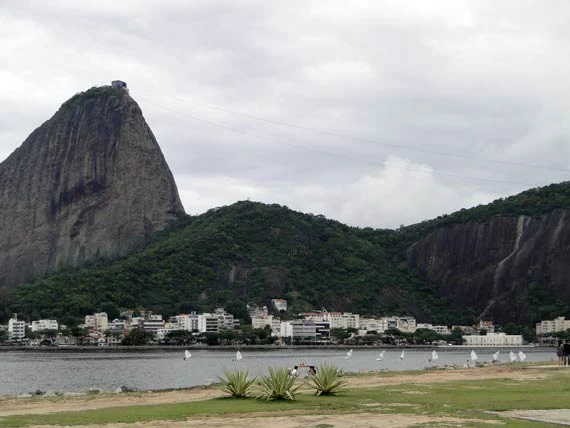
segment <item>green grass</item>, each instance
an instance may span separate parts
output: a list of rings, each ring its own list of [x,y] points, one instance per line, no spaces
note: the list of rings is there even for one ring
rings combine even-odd
[[[552,425],[498,417],[487,412],[520,409],[547,409],[568,408],[568,398],[570,394],[570,372],[553,371],[542,371],[545,379],[518,381],[511,379],[502,379],[459,381],[442,383],[387,385],[379,388],[349,389],[336,396],[315,396],[307,389],[297,394],[294,401],[269,401],[250,399],[219,398],[210,400],[184,403],[122,407],[51,414],[14,416],[0,418],[0,427],[23,427],[33,425],[77,425],[146,422],[157,420],[183,420],[196,415],[215,416],[263,413],[274,415],[287,415],[293,412],[312,414],[355,413],[384,413],[417,414],[474,420],[472,424],[463,422],[456,426],[482,426],[484,420],[491,422],[501,421],[505,427],[539,427]],[[421,424],[426,427],[435,425]]]

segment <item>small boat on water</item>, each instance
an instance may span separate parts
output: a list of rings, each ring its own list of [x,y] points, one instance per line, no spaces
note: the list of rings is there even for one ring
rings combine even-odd
[[[345,359],[347,359],[351,358],[353,351],[351,348],[346,354]]]
[[[236,353],[235,361],[239,361],[243,359],[243,356],[239,350]]]
[[[191,354],[189,350],[185,350],[184,359],[185,360],[189,360],[191,358]]]

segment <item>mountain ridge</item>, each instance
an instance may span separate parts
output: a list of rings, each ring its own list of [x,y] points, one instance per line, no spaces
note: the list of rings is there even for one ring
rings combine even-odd
[[[63,104],[55,114],[32,132],[20,146],[0,164],[0,290],[55,270],[102,258],[110,259],[124,255],[144,244],[153,231],[162,229],[184,212],[174,180],[152,132],[146,123],[139,107],[126,91],[112,87],[96,87],[75,95]]]

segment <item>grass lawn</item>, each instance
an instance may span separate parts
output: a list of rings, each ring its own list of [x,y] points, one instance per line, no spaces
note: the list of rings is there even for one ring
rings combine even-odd
[[[182,420],[200,415],[238,417],[244,414],[268,418],[277,415],[362,413],[431,415],[473,420],[473,423],[462,422],[460,426],[495,426],[499,420],[504,427],[545,427],[553,425],[504,418],[487,412],[519,409],[557,409],[570,407],[570,371],[530,368],[537,373],[536,379],[518,380],[512,377],[477,380],[460,380],[426,383],[410,383],[405,380],[413,377],[415,382],[422,382],[421,373],[402,375],[402,382],[388,384],[372,388],[366,387],[349,389],[337,396],[327,397],[315,397],[308,389],[299,394],[295,401],[268,402],[263,400],[220,398],[193,402],[108,408],[104,409],[43,414],[9,416],[0,418],[0,427],[23,427],[33,425],[77,425],[123,423],[164,420]]]

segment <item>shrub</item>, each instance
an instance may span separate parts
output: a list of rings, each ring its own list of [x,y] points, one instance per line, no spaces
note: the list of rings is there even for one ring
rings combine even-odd
[[[301,386],[301,385],[295,385],[295,377],[290,375],[286,369],[282,368],[277,369],[269,368],[269,374],[266,376],[262,376],[260,382],[260,392],[259,399],[274,400],[295,400],[295,395]]]
[[[250,379],[247,370],[238,370],[234,372],[226,370],[224,372],[224,377],[218,377],[222,385],[222,390],[235,398],[245,398],[252,390],[253,385],[256,379],[255,377]]]
[[[347,384],[341,379],[342,375],[341,371],[335,365],[323,364],[317,368],[317,372],[309,377],[308,385],[316,390],[316,395],[334,395],[343,390]]]

